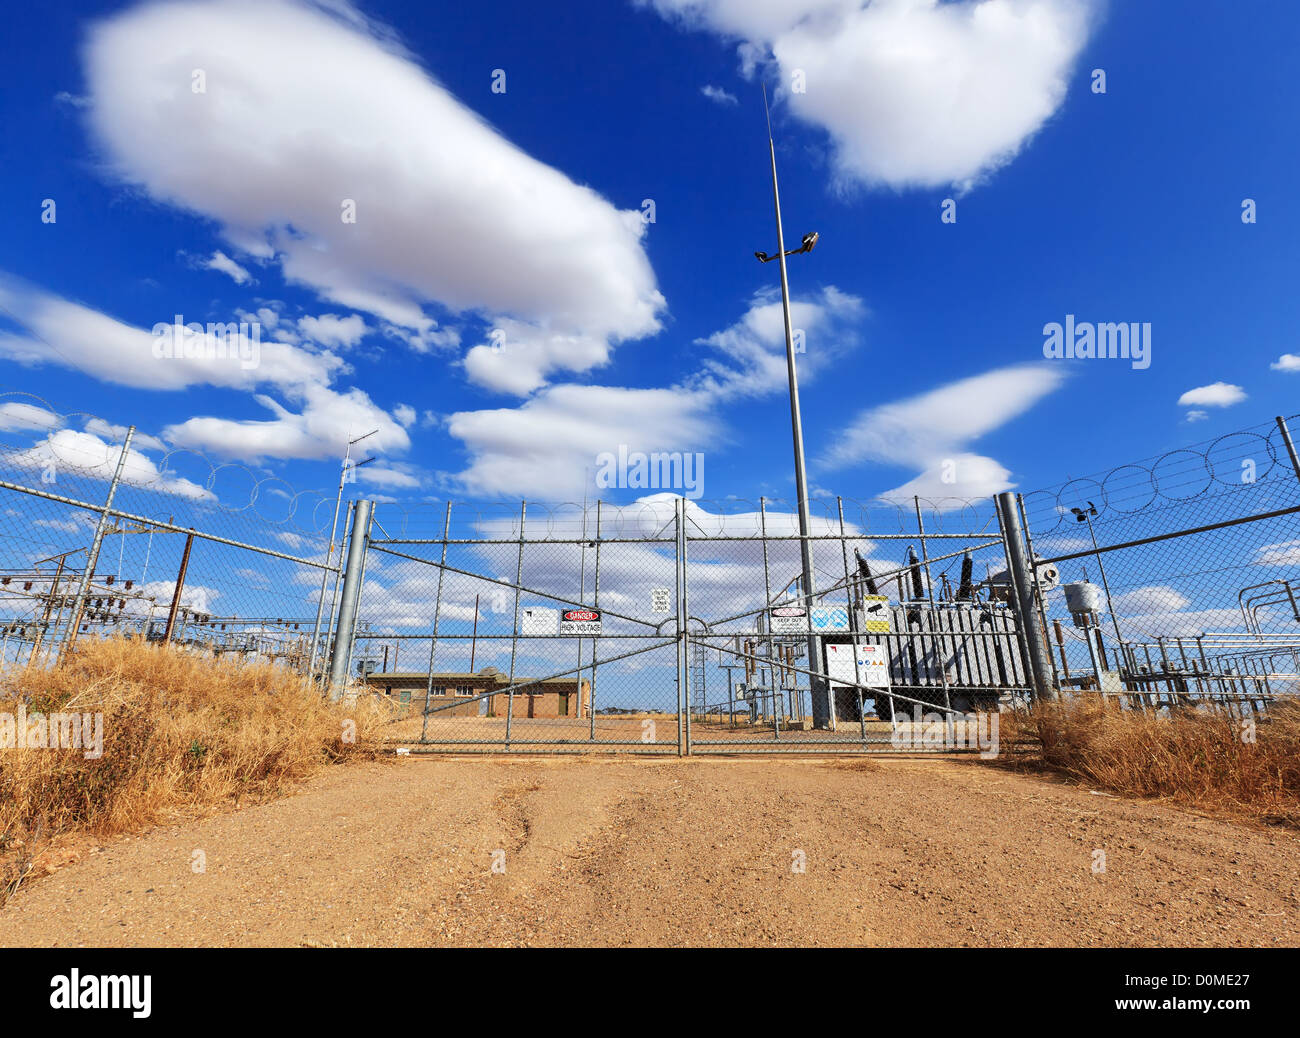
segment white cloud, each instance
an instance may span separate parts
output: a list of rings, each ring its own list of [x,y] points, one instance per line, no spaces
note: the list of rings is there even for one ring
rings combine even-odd
[[[1209,413],[1203,410],[1196,409],[1186,412],[1185,420],[1188,424],[1205,420],[1209,417]]]
[[[1169,611],[1163,609],[1150,613],[1121,616],[1121,624],[1126,638],[1140,637],[1154,640],[1158,637],[1175,638],[1193,638],[1210,631],[1223,632],[1241,629],[1241,614],[1237,609],[1218,608],[1191,611]]]
[[[394,419],[404,428],[409,428],[414,424],[417,419],[417,411],[412,407],[405,404],[399,404],[394,407],[392,412]]]
[[[1072,68],[1090,34],[1098,4],[1091,0],[698,0],[643,0],[663,13],[744,41],[741,51],[743,69],[748,75],[759,62],[770,61],[783,87],[781,95],[797,118],[825,129],[833,139],[835,171],[842,180],[897,187],[968,185],[1010,161],[1061,105]],[[797,72],[806,83],[802,93],[791,88]]]
[[[42,519],[35,519],[30,522],[32,526],[47,528],[66,533],[76,533],[82,530],[83,526],[72,520]]]
[[[922,468],[913,480],[881,496],[910,498],[913,494],[931,499],[984,497],[1011,487],[1008,471],[994,460],[964,451],[965,446],[1022,414],[1061,384],[1064,377],[1058,366],[1024,365],[1009,367],[953,382],[910,398],[877,406],[851,420],[838,441],[822,454],[821,463],[828,468],[840,468],[866,461]]]
[[[53,364],[74,368],[106,383],[158,390],[176,390],[198,385],[245,389],[264,383],[287,389],[329,381],[344,363],[331,353],[317,353],[279,342],[263,341],[258,345],[258,364],[248,368],[236,358],[183,357],[161,358],[155,355],[156,338],[150,330],[129,325],[103,313],[23,284],[15,279],[0,275],[0,302],[29,332],[0,333],[0,354],[25,365]],[[160,315],[159,323],[172,322],[174,314]]]
[[[203,265],[204,269],[208,269],[218,271],[227,275],[238,285],[243,285],[252,281],[252,276],[249,271],[228,256],[220,250],[216,250],[213,254]]]
[[[1240,386],[1219,381],[1211,384],[1191,389],[1183,393],[1177,401],[1179,406],[1224,407],[1233,405],[1246,399],[1247,395]]]
[[[447,420],[448,433],[463,442],[472,459],[469,466],[450,480],[459,489],[477,493],[578,499],[592,484],[599,454],[626,445],[630,451],[707,452],[724,438],[720,404],[731,398],[783,392],[786,385],[784,326],[780,303],[761,293],[752,298],[745,314],[730,327],[696,342],[712,351],[697,371],[670,388],[641,389],[565,384],[547,387],[517,408],[453,413]],[[857,344],[857,325],[865,310],[861,300],[830,286],[813,295],[792,300],[792,323],[803,331],[808,352],[800,357],[800,370],[807,383],[827,363]],[[504,359],[500,362],[503,377],[512,370]]]
[[[0,405],[0,431],[45,431],[61,428],[65,420],[55,413],[37,405],[15,400],[8,400]]]
[[[221,592],[214,588],[188,583],[181,590],[180,606],[185,609],[210,615],[214,613],[216,600],[221,597]],[[165,609],[169,604],[175,592],[175,581],[151,581],[139,587],[136,593],[141,598],[150,599]],[[128,600],[127,613],[149,614],[148,607],[135,598]]]
[[[466,354],[464,360],[465,374],[471,382],[502,393],[525,396],[544,385],[550,372],[561,367],[582,373],[605,363],[609,354],[608,342],[599,337],[580,333],[546,332],[529,323],[499,318],[489,333],[490,341],[473,346]]]
[[[93,434],[69,429],[60,429],[29,447],[6,455],[6,464],[19,471],[35,473],[51,469],[57,475],[65,470],[106,481],[112,478],[121,454],[121,445],[108,442]],[[214,496],[206,489],[159,468],[153,460],[132,446],[122,470],[122,483],[140,488],[165,492],[196,500],[213,500]]]
[[[675,450],[702,451],[716,439],[720,428],[699,395],[670,389],[634,389],[600,386],[560,385],[546,388],[517,408],[453,413],[446,422],[449,434],[463,442],[471,458],[469,466],[451,481],[470,493],[513,496],[522,495],[553,499],[580,499],[595,477],[598,453],[617,450],[620,443],[638,451]]]
[[[1115,595],[1113,599],[1114,606],[1121,616],[1129,614],[1156,614],[1164,612],[1174,612],[1186,609],[1192,603],[1187,597],[1172,587],[1166,586],[1146,586]]]
[[[719,357],[706,359],[699,374],[687,380],[687,384],[717,399],[738,395],[760,395],[787,387],[787,375],[784,316],[781,301],[768,292],[759,292],[753,297],[749,308],[739,321],[728,328],[695,341],[718,351]],[[810,296],[791,300],[791,322],[797,349],[803,350],[798,359],[801,382],[810,383],[824,367],[858,344],[858,326],[866,313],[862,300],[830,286]]]
[[[517,340],[544,343],[545,357],[532,365],[536,379],[554,370],[585,370],[605,360],[613,344],[657,332],[664,303],[640,240],[646,232],[638,210],[625,211],[513,146],[439,85],[386,33],[340,1],[325,10],[288,0],[192,0],[179,3],[138,5],[93,26],[85,52],[91,126],[119,177],[158,199],[215,219],[235,249],[280,263],[286,278],[312,287],[323,298],[427,338],[436,325],[422,308],[427,303],[529,327]],[[191,91],[193,69],[206,71],[206,93]],[[355,201],[355,222],[344,222],[344,200]]]
[[[1300,565],[1300,540],[1292,540],[1265,545],[1259,549],[1253,564],[1263,566],[1293,566]]]
[[[711,85],[706,85],[701,88],[701,93],[707,98],[717,103],[728,106],[733,106],[738,104],[738,100],[735,95],[723,88]]]
[[[217,456],[247,459],[274,458],[320,459],[341,457],[347,439],[375,428],[378,434],[366,441],[369,450],[405,450],[411,445],[406,430],[358,388],[339,392],[321,385],[305,386],[299,397],[301,411],[294,413],[263,393],[253,398],[275,416],[268,420],[241,420],[207,416],[194,417],[163,429],[163,437],[177,447],[187,447]]]
[[[358,479],[369,485],[403,489],[415,489],[422,485],[418,475],[407,467],[376,465],[368,465],[357,470]]]
[[[1300,355],[1288,353],[1283,353],[1277,361],[1270,364],[1270,369],[1288,373],[1300,372]]]
[[[346,349],[356,345],[369,330],[364,320],[360,315],[354,314],[344,317],[329,313],[316,316],[304,316],[298,320],[297,325],[304,338],[328,348]]]
[[[155,357],[153,333],[0,276],[0,303],[31,331],[27,333],[0,333],[0,354],[25,364],[56,364],[80,370],[104,382],[157,390],[179,390],[200,384],[255,393],[254,399],[276,415],[274,421],[253,421],[197,416],[163,430],[163,438],[175,444],[229,458],[340,458],[346,440],[362,431],[380,429],[370,448],[382,450],[406,450],[411,442],[399,423],[358,388],[336,389],[329,384],[349,369],[334,353],[269,340],[258,343],[256,364],[247,367],[236,358]],[[277,389],[296,411],[258,390],[264,387]],[[103,424],[90,431],[104,434],[120,428]]]
[[[128,426],[110,423],[97,417],[90,417],[85,422],[83,427],[85,432],[117,444],[124,443]],[[163,453],[168,450],[167,445],[161,440],[137,429],[132,437],[132,446],[139,449],[152,450]]]

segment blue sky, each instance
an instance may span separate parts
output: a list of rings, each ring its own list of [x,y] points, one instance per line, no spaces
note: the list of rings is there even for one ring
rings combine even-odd
[[[816,251],[790,260],[808,457],[814,490],[863,500],[892,492],[979,498],[1013,485],[1028,490],[1292,412],[1300,371],[1294,74],[1297,13],[1289,3],[874,0],[608,0],[596,4],[211,3],[52,5],[11,11],[2,113],[5,234],[0,240],[0,384],[144,432],[143,452],[181,477],[191,472],[184,447],[307,487],[332,485],[347,437],[380,428],[358,490],[379,498],[576,500],[591,492],[601,452],[671,450],[704,454],[703,499],[793,496],[776,267],[752,257],[775,246],[760,85],[771,95],[788,246],[818,229]],[[1151,324],[1151,366],[1139,371],[1123,360],[1044,360],[1044,324],[1077,320]],[[155,357],[153,328],[178,314],[197,323],[260,322],[259,363]],[[53,431],[9,410],[0,419],[20,434],[72,449],[115,432],[74,418]],[[643,491],[616,488],[599,493],[625,502]],[[1242,222],[1243,199],[1255,200],[1257,222]],[[956,223],[940,220],[945,198],[956,202]]]

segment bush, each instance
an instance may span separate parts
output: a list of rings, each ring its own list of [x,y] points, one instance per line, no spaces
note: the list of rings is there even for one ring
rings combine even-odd
[[[1300,704],[1285,701],[1274,704],[1268,714],[1253,718],[1253,726],[1219,708],[1202,707],[1156,712],[1119,709],[1092,698],[1078,698],[1058,704],[1040,704],[1015,723],[1010,742],[1015,743],[1027,736],[1039,743],[1030,756],[1048,768],[1113,792],[1139,797],[1158,797],[1201,809],[1300,826]]]
[[[37,871],[36,854],[47,841],[62,834],[84,832],[104,836],[131,831],[202,808],[272,798],[322,767],[359,756],[373,757],[371,731],[378,720],[369,699],[332,704],[310,683],[282,668],[202,655],[183,649],[115,638],[83,641],[69,658],[55,668],[13,668],[0,678],[0,713],[16,718],[21,704],[29,715],[57,713],[103,714],[103,754],[88,760],[81,749],[0,748],[0,904],[25,876]],[[345,723],[355,724],[355,741],[345,741]]]

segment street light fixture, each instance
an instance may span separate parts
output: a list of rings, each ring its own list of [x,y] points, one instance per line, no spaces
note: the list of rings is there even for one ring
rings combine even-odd
[[[818,240],[817,231],[804,235],[801,247],[786,253],[784,243],[774,143],[764,86],[763,93],[769,141],[769,151],[778,249],[773,256],[757,251],[754,256],[764,263],[776,258],[779,262],[783,310],[799,524],[801,557],[801,594],[805,607],[805,617],[809,624],[808,643],[808,666],[813,705],[813,723],[816,728],[829,728],[833,726],[833,712],[828,690],[822,675],[818,639],[811,629],[814,587],[803,436],[799,401],[786,259],[788,255],[810,252]]]
[[[803,236],[800,248],[789,250],[784,253],[785,257],[810,252],[814,248],[819,238],[819,232],[811,232]],[[761,262],[766,263],[778,257],[775,255],[770,255],[764,252],[754,252],[755,257]]]

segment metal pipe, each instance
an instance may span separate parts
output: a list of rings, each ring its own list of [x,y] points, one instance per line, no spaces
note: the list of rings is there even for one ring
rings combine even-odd
[[[803,436],[796,369],[787,267],[785,253],[774,142],[769,127],[769,147],[783,311],[794,458],[803,583],[802,591],[808,618],[813,608],[814,570],[810,532]],[[829,706],[829,693],[821,673],[819,639],[810,630],[807,638],[809,663],[815,677],[811,679],[814,727],[834,730],[834,718]]]
[[[685,612],[682,598],[685,573],[683,565],[685,529],[684,514],[684,498],[678,497],[675,501],[676,531],[677,541],[675,556],[676,638],[676,664],[677,672],[676,683],[678,755],[683,757],[686,751],[683,713],[686,672],[686,663],[684,649]]]
[[[340,555],[339,564],[333,571],[334,577],[329,609],[325,616],[324,645],[321,654],[321,674],[325,674],[325,660],[328,655],[331,666],[336,645],[335,641],[337,612],[343,568],[343,542],[340,538]],[[344,525],[345,530],[350,529],[355,503],[350,500]]]
[[[60,659],[74,645],[87,594],[98,559],[111,509],[121,478],[136,428],[133,424],[128,428],[104,505],[96,510],[100,512],[88,557],[85,571],[79,584],[65,632],[63,645],[60,651]]]
[[[1293,442],[1285,420],[1282,416],[1277,416],[1275,420],[1279,429],[1283,443],[1286,449],[1296,477],[1300,480],[1300,457]]]
[[[689,538],[685,526],[688,504],[684,497],[681,502],[682,513],[681,568],[682,575],[681,592],[681,608],[683,616],[682,633],[682,651],[685,664],[685,682],[683,687],[685,740],[685,755],[691,755],[692,725],[691,709],[693,694],[691,683],[690,665],[689,602],[689,570],[688,566]]]
[[[507,706],[505,748],[509,750],[512,730],[515,668],[516,664],[523,560],[526,514],[526,501],[521,501],[521,506],[515,591],[509,683],[511,688],[507,696]]]
[[[331,531],[327,551],[326,564],[327,568],[332,563],[334,546],[344,487],[348,471],[351,444],[349,441],[341,471],[335,507],[331,523]],[[324,600],[329,570],[322,571],[322,579],[308,657],[308,675],[314,672],[316,653],[324,606]]]
[[[471,652],[469,673],[474,673],[474,667],[476,659],[477,629],[479,617],[480,601],[480,595],[476,592],[473,625],[471,637]]]
[[[928,620],[945,699],[945,706],[951,709],[951,698],[947,678],[946,644],[942,633],[936,638],[934,631],[936,618],[933,591],[933,581],[927,551],[926,539],[918,496],[914,495],[914,504],[923,561],[929,611]]]
[[[161,532],[190,533],[190,529],[168,522],[88,502],[0,479],[0,490],[8,490],[45,500],[67,505],[92,512],[100,512],[110,517],[134,523],[145,524]],[[195,530],[195,535],[200,539],[246,550],[259,554],[315,568],[325,568],[321,562],[226,538]],[[1270,518],[1266,515],[1258,518]]]
[[[426,740],[429,710],[428,705],[432,693],[436,650],[440,617],[441,598],[447,550],[446,537],[449,533],[452,504],[450,499],[446,504],[444,526],[444,538],[435,599],[435,612],[430,646],[424,715],[422,723],[421,741]],[[477,619],[478,597],[476,597],[475,625],[472,644],[476,646],[477,636]],[[472,664],[470,670],[473,674]]]
[[[353,626],[354,634],[348,641],[347,648],[346,673],[350,675],[352,671],[352,663],[356,637],[355,633],[364,591],[364,583],[366,575],[369,555],[368,546],[370,531],[374,523],[372,502],[371,514],[365,529],[365,541],[367,550],[362,551],[361,568],[356,591],[356,598],[353,610]],[[366,630],[368,636],[369,626],[366,622]]]
[[[1049,559],[1038,560],[1037,564],[1056,563],[1094,556],[1100,551],[1108,553],[1116,551],[1236,526],[1300,513],[1300,506],[1290,507],[1181,530],[1133,540],[1117,544],[1109,545],[1104,549],[1094,549],[1062,554]]]
[[[597,671],[597,650],[599,638],[595,636],[592,640],[591,651],[591,675],[588,701],[589,721],[589,740],[595,742],[595,706]],[[594,568],[594,590],[593,605],[596,610],[600,611],[600,564],[602,504],[598,499],[596,506],[596,542]],[[581,702],[581,686],[579,682],[578,695]]]
[[[374,502],[359,499],[354,504],[346,565],[336,627],[329,682],[331,700],[340,700],[347,679],[354,633],[355,618],[360,592],[361,576],[367,547],[368,533]]]
[[[1026,556],[1014,492],[1006,491],[997,495],[996,501],[1005,537],[1009,576],[1013,579],[1018,602],[1017,619],[1028,659],[1036,697],[1054,701],[1058,695],[1051,681],[1051,669],[1047,659],[1047,651],[1038,626],[1034,621],[1034,578]]]

